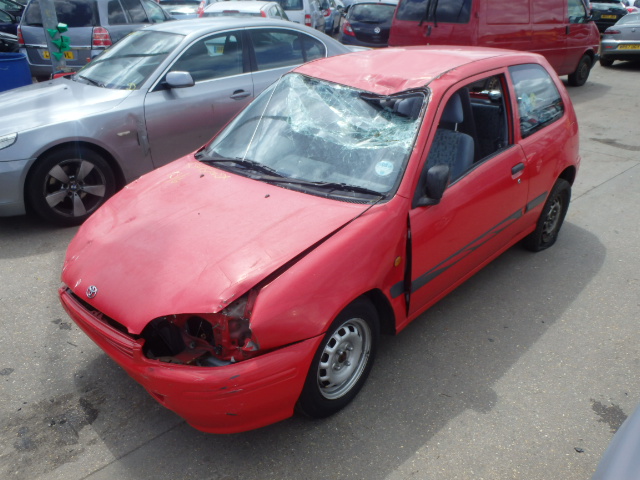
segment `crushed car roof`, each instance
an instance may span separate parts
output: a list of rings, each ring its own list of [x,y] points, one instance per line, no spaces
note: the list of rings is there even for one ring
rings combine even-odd
[[[419,47],[398,47],[360,52],[314,61],[298,67],[295,72],[383,95],[387,95],[426,86],[433,80],[452,70],[474,63],[489,60],[487,68],[496,68],[507,64],[530,63],[539,63],[542,57],[534,53],[480,47],[428,46]],[[490,62],[490,60],[500,58],[500,62]]]

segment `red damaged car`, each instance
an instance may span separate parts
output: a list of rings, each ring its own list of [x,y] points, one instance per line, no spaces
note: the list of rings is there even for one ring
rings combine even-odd
[[[84,224],[69,246],[62,274],[61,303],[75,322],[158,401],[187,420],[194,428],[215,433],[237,432],[259,427],[290,417],[296,409],[311,417],[323,417],[338,411],[354,398],[372,368],[380,333],[395,333],[509,247],[520,241],[534,252],[554,245],[569,205],[571,188],[580,162],[576,115],[563,85],[543,57],[529,53],[466,47],[410,47],[353,53],[311,62],[282,77],[244,110],[204,148],[136,180],[111,199]]]

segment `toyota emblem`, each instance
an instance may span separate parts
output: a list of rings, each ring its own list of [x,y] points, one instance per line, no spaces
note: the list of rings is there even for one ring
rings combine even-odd
[[[374,29],[374,33],[377,34],[379,34],[381,30],[379,27],[375,27]]]
[[[97,295],[98,291],[97,287],[92,285],[88,287],[86,293],[87,298],[91,299],[95,297]]]

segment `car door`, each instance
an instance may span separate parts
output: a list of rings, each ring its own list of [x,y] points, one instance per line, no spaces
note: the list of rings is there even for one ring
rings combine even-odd
[[[443,163],[450,166],[453,176],[438,205],[418,206],[416,200],[421,194],[418,188],[409,217],[411,240],[411,289],[409,315],[418,314],[456,286],[501,252],[513,237],[521,232],[524,226],[521,220],[526,201],[529,175],[523,150],[514,141],[513,120],[506,88],[506,76],[502,73],[489,78],[479,79],[461,88],[455,86],[439,105],[438,129],[434,135],[422,172],[435,165]],[[441,147],[439,137],[456,138],[461,135],[468,137],[464,143],[471,152],[466,154],[462,169],[449,160],[450,145]],[[454,96],[459,96],[462,107],[461,122],[453,121],[447,113]]]
[[[203,145],[227,123],[234,115],[248,104],[254,98],[254,86],[246,57],[245,44],[241,29],[209,35],[199,39],[188,46],[145,97],[144,107],[147,130],[154,165],[157,167],[191,152]],[[189,72],[196,84],[185,88],[169,88],[163,80],[167,72],[184,71]]]
[[[292,29],[272,27],[265,28],[253,28],[247,30],[251,43],[253,79],[256,95],[277,80],[281,76],[295,67],[308,61],[326,56],[326,48],[323,43],[314,37]]]

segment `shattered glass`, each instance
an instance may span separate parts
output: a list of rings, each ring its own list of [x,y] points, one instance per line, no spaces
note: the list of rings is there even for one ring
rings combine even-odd
[[[425,96],[423,92],[407,92],[391,96],[380,96],[349,87],[297,74],[288,74],[267,90],[246,109],[208,146],[203,155],[211,159],[236,159],[240,162],[259,163],[273,173],[272,178],[279,178],[279,183],[287,183],[286,179],[296,179],[290,183],[295,188],[312,187],[303,182],[353,186],[384,195],[394,189],[399,183],[418,131]]]

